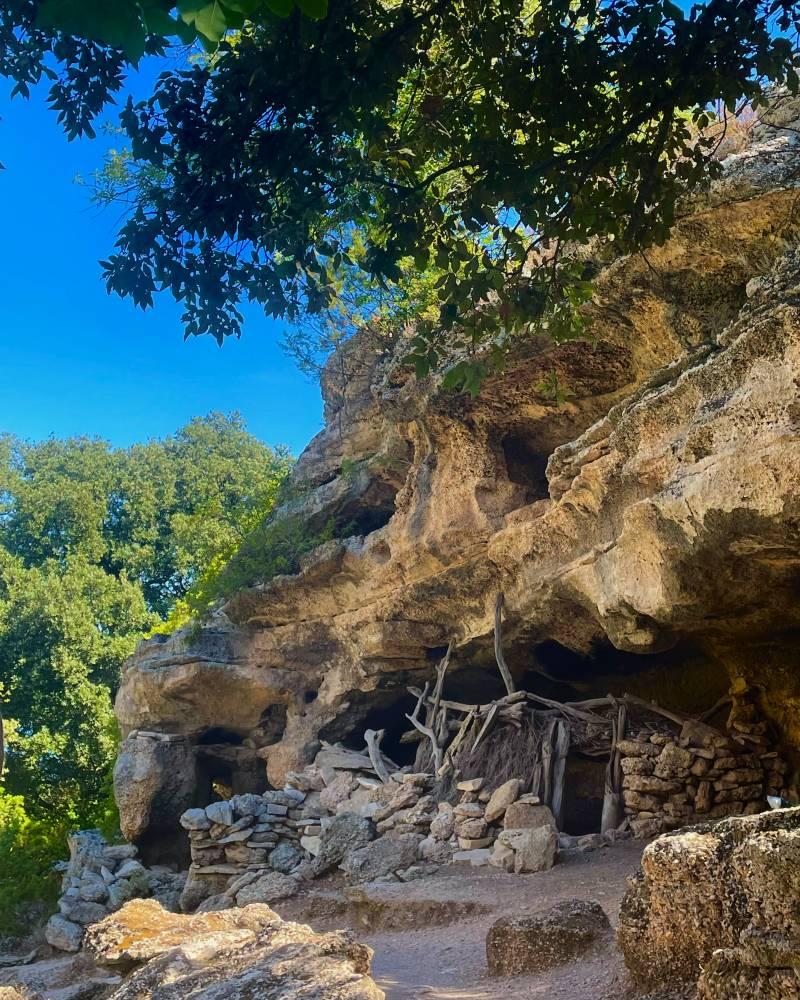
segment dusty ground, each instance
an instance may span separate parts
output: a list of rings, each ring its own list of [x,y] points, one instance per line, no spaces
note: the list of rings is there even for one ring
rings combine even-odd
[[[334,904],[338,891],[332,886],[277,907],[283,916],[322,926],[343,925],[343,916],[353,925],[359,939],[374,948],[373,975],[391,1000],[537,1000],[617,1000],[638,995],[630,989],[622,959],[613,939],[582,960],[534,977],[495,980],[486,974],[485,939],[490,925],[502,915],[541,911],[562,900],[576,898],[600,902],[614,925],[627,877],[638,865],[643,845],[629,842],[572,858],[548,872],[524,876],[509,875],[489,868],[471,869],[462,865],[445,868],[442,875],[401,886],[392,885],[364,891],[365,900],[356,911],[343,912]],[[481,906],[485,912],[463,916],[458,911],[465,906]],[[455,917],[455,922],[442,924],[448,909]]]
[[[445,866],[440,874],[407,884],[376,884],[348,889],[340,874],[313,884],[295,898],[274,906],[284,918],[303,921],[320,930],[350,925],[359,939],[374,948],[373,975],[390,1000],[609,1000],[645,1000],[631,986],[613,936],[583,959],[535,976],[500,980],[487,975],[484,944],[488,929],[500,916],[543,911],[559,901],[574,898],[600,902],[614,926],[628,875],[638,866],[643,844],[626,842],[565,860],[548,872],[522,876],[509,875],[490,868],[473,869],[463,865]],[[0,968],[0,984],[23,980],[53,1000],[65,1000],[71,991],[61,992],[63,985],[109,975],[94,969],[86,959],[79,969],[73,958],[57,958],[13,970]],[[684,1000],[684,994],[651,996],[648,1000]]]

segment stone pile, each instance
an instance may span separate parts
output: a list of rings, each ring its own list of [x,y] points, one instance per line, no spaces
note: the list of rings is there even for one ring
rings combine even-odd
[[[766,796],[789,796],[790,790],[785,787],[786,762],[762,740],[763,734],[737,732],[729,737],[701,723],[691,722],[684,725],[679,734],[657,733],[630,737],[618,743],[621,760],[625,812],[635,837],[648,838],[693,822],[739,815],[754,815],[766,809]]]
[[[394,770],[381,781],[369,756],[325,743],[312,764],[300,772],[289,772],[283,789],[235,796],[200,809],[187,810],[179,821],[189,833],[192,864],[181,906],[185,910],[222,908],[254,902],[273,902],[294,893],[303,879],[313,878],[341,865],[352,881],[400,877],[419,860],[418,845],[429,836],[431,824],[437,815],[436,804],[428,792],[434,779],[428,774]],[[433,852],[424,860],[448,861],[453,850],[449,847]],[[379,848],[367,848],[376,837],[390,842]]]
[[[317,828],[323,810],[317,801],[305,806],[306,793],[290,787],[283,790],[272,790],[259,795],[251,793],[234,796],[230,800],[214,801],[204,809],[189,809],[181,817],[181,825],[189,832],[192,867],[200,871],[228,866],[233,871],[258,865],[290,871],[305,858],[300,843],[307,827]]]
[[[58,912],[51,917],[45,928],[45,936],[48,943],[59,950],[75,952],[80,949],[86,928],[117,910],[130,899],[153,896],[169,909],[176,909],[185,878],[164,867],[145,868],[137,859],[138,849],[132,844],[109,845],[97,830],[76,832],[68,837],[70,860],[57,866],[62,874],[62,893],[58,905]]]

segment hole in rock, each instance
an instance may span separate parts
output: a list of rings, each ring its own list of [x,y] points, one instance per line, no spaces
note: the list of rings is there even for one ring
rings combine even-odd
[[[369,729],[377,730],[384,729],[385,735],[381,744],[381,750],[392,760],[401,767],[413,763],[416,755],[417,743],[401,743],[402,734],[414,728],[405,716],[413,712],[416,701],[410,694],[390,705],[378,706],[371,709],[364,718],[362,725],[362,731]]]
[[[366,694],[356,691],[348,693],[349,707],[344,713],[321,728],[319,732],[320,739],[332,742],[339,742],[362,753],[365,747],[363,735],[367,729],[386,730],[380,749],[399,766],[413,764],[418,743],[400,743],[402,734],[414,728],[405,716],[411,713],[417,701],[403,689],[394,689],[390,691],[379,690]]]
[[[195,783],[194,805],[203,807],[214,801],[245,793],[261,793],[267,789],[268,784],[263,760],[257,756],[255,745],[244,746],[240,735],[222,729],[214,728],[206,732],[202,740],[195,747]],[[207,742],[212,738],[219,738],[221,734],[229,736],[230,742]]]
[[[594,759],[571,753],[566,759],[561,828],[565,832],[574,836],[600,832],[605,786],[606,758]]]
[[[546,473],[546,469],[549,453],[543,450],[522,430],[516,430],[508,433],[500,440],[505,460],[507,474],[510,481],[525,488],[527,503],[549,497],[549,488]]]
[[[318,697],[318,692],[313,690],[307,690],[304,694],[304,703],[309,704],[313,703]]]
[[[337,537],[347,537],[357,535],[367,535],[385,526],[391,519],[395,512],[395,499],[399,488],[393,484],[377,479],[369,485],[365,492],[356,499],[344,505],[335,517],[335,533]]]
[[[426,648],[425,653],[426,659],[438,663],[443,658],[447,651],[447,646],[438,646],[436,647],[430,647]]]
[[[224,798],[229,798],[232,790],[233,776],[232,768],[224,762],[205,755],[198,755],[197,780],[198,804],[204,806]]]
[[[243,737],[237,732],[220,727],[215,727],[205,731],[198,739],[198,745],[210,745],[225,744],[233,746],[240,746],[243,742]]]
[[[285,731],[286,724],[287,706],[281,703],[276,703],[265,709],[261,716],[259,726],[250,734],[259,746],[267,746],[276,743],[282,738]]]

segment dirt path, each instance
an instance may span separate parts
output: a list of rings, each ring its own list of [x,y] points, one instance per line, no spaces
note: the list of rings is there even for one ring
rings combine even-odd
[[[547,872],[524,876],[509,875],[491,868],[471,869],[464,866],[449,866],[441,875],[405,885],[386,885],[374,894],[375,910],[366,907],[355,929],[358,939],[374,948],[373,974],[390,1000],[535,1000],[540,997],[546,1000],[620,1000],[629,990],[621,956],[613,941],[581,960],[533,977],[498,979],[487,976],[484,941],[490,925],[502,915],[539,912],[562,900],[575,898],[600,902],[615,925],[620,901],[626,887],[626,877],[637,867],[643,846],[639,843],[628,842],[573,858]],[[456,922],[430,927],[428,914],[451,907],[456,915]],[[477,902],[486,912],[458,920],[458,908]],[[342,914],[335,915],[330,925],[342,926]],[[304,916],[311,924],[320,924],[310,912]],[[403,929],[378,929],[388,922]],[[303,919],[302,912],[291,916]]]
[[[477,1000],[481,998],[547,998],[551,1000],[598,1000],[612,990],[618,997],[624,978],[624,966],[616,946],[611,944],[599,953],[538,976],[503,980],[491,979],[486,974],[485,941],[488,929],[499,916],[544,910],[563,899],[594,899],[602,905],[614,924],[626,879],[640,861],[641,845],[629,843],[577,857],[547,872],[528,876],[512,876],[489,869],[478,869],[435,880],[428,891],[447,891],[445,886],[454,876],[458,884],[456,896],[476,898],[492,906],[492,912],[454,925],[401,932],[383,932],[361,938],[375,949],[373,973],[390,1000],[413,1000],[418,997],[433,1000]]]
[[[612,938],[581,959],[536,976],[501,979],[488,977],[485,956],[486,931],[501,916],[540,912],[565,899],[597,900],[615,925],[627,877],[638,865],[642,850],[641,843],[627,842],[565,860],[548,872],[523,876],[510,875],[491,868],[473,869],[463,865],[446,866],[436,875],[408,883],[377,883],[348,888],[341,873],[309,885],[299,895],[274,906],[283,917],[308,923],[320,930],[352,926],[356,937],[374,949],[373,976],[391,1000],[633,1000],[639,995],[630,988],[620,954]],[[74,958],[61,958],[16,969],[21,979],[44,989],[55,1000],[60,997],[61,978],[72,983],[75,975]],[[0,983],[8,980],[14,970],[0,971]],[[87,967],[83,981],[97,971]]]

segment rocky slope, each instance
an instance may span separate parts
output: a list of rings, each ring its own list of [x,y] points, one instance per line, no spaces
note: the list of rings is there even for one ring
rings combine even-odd
[[[357,339],[336,356],[325,377],[326,426],[301,456],[294,476],[298,496],[289,508],[313,529],[331,520],[350,533],[309,553],[296,576],[276,578],[238,593],[201,628],[144,642],[127,665],[115,708],[125,737],[115,781],[125,834],[153,856],[181,850],[177,817],[189,806],[208,804],[215,781],[239,793],[265,789],[282,785],[286,774],[312,760],[321,739],[349,741],[367,725],[388,730],[384,749],[398,753],[410,703],[405,685],[429,679],[448,641],[456,643],[447,696],[485,701],[500,691],[491,649],[495,599],[504,592],[506,657],[517,680],[548,694],[636,691],[688,712],[708,708],[736,677],[759,692],[760,705],[789,744],[800,745],[800,690],[795,673],[800,547],[800,322],[796,241],[798,148],[791,105],[755,131],[753,145],[726,161],[724,177],[687,209],[668,242],[643,257],[617,259],[601,270],[589,319],[593,341],[560,345],[531,341],[475,401],[445,392],[436,379],[417,384],[403,364],[403,338],[390,351]],[[553,405],[541,385],[554,371],[570,393],[565,405]]]

